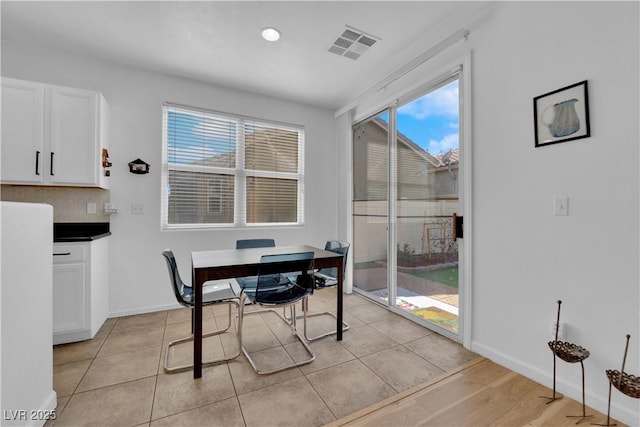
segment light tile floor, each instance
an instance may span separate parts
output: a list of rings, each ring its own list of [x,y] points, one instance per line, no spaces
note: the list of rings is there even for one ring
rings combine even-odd
[[[280,425],[303,426],[320,426],[352,413],[464,364],[478,356],[456,343],[387,310],[358,295],[344,295],[344,317],[351,327],[339,342],[332,336],[312,342],[311,346],[318,358],[310,364],[271,375],[258,376],[243,355],[230,362],[204,367],[202,379],[194,380],[192,371],[166,374],[163,369],[166,345],[173,340],[190,334],[190,310],[186,308],[108,319],[93,340],[54,347],[54,388],[58,396],[57,419],[47,422],[49,426],[271,426]],[[264,313],[245,317],[244,342],[258,364],[276,367],[279,362],[305,356],[299,343],[292,339],[290,328],[273,313]],[[204,359],[232,354],[236,343],[233,325],[229,333],[204,339]],[[204,332],[227,324],[227,310],[224,306],[204,307]],[[310,300],[310,312],[335,309],[335,289],[318,290]],[[192,343],[185,343],[171,353],[171,364],[191,363]],[[325,328],[335,328],[335,320],[328,316],[310,318],[310,336]]]

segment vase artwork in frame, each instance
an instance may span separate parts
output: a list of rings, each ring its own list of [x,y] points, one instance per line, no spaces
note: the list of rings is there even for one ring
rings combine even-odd
[[[534,98],[534,113],[535,147],[537,147],[589,137],[590,133],[588,98],[588,85],[586,80],[539,96]]]

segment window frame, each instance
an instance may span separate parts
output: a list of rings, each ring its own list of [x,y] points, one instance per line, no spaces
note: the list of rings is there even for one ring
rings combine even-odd
[[[304,208],[305,166],[305,130],[304,126],[245,116],[167,102],[163,102],[162,107],[162,160],[161,183],[161,231],[219,229],[296,227],[304,225],[305,215]],[[203,166],[184,165],[178,166],[169,162],[169,152],[168,137],[169,131],[168,114],[170,110],[183,110],[197,114],[209,115],[236,122],[236,148],[235,167],[206,166],[206,172]],[[233,195],[233,204],[234,208],[233,223],[169,223],[169,173],[174,170],[201,173],[209,175],[227,175],[233,177],[234,186]],[[245,149],[246,145],[245,130],[247,123],[279,129],[298,133],[297,172],[285,172],[245,169]],[[296,221],[288,222],[259,222],[251,223],[247,222],[247,210],[246,189],[248,177],[283,179],[295,180],[297,184],[296,209]],[[207,186],[207,192],[203,197],[208,209],[209,205],[209,192]]]

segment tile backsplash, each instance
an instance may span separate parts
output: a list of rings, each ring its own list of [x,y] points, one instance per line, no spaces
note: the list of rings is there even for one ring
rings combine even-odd
[[[54,209],[54,222],[109,222],[110,216],[104,214],[104,203],[110,201],[110,191],[105,189],[93,188],[38,186],[6,185],[0,185],[0,200],[7,201],[37,203],[46,203],[52,205]],[[96,214],[87,214],[87,203],[96,203]]]

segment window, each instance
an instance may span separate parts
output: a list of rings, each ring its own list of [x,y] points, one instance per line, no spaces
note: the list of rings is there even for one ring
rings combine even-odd
[[[163,106],[163,170],[162,227],[166,229],[279,225],[298,225],[303,223],[303,164],[304,132],[301,127],[260,121],[248,118],[169,104]]]
[[[209,180],[208,210],[209,213],[222,213],[222,194],[223,180],[218,178],[214,178]]]

